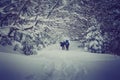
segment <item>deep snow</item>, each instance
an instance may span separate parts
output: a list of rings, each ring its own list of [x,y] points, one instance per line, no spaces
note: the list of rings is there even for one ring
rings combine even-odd
[[[77,47],[80,44],[77,42],[71,42],[70,50],[68,51],[62,51],[59,46],[59,44],[52,45],[42,50],[43,51],[38,51],[39,54],[37,55],[27,56],[15,54],[5,54],[4,52],[0,52],[0,80],[120,80],[120,57],[112,55],[104,54],[95,54],[87,52]]]

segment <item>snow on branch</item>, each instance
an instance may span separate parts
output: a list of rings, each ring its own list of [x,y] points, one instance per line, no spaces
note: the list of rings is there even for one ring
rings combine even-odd
[[[49,17],[57,5],[59,1],[60,0],[57,0],[57,1],[50,11],[47,16],[48,19]]]
[[[18,13],[15,21],[13,25],[15,25],[21,13],[25,6],[29,1],[30,0],[26,0],[21,7]]]

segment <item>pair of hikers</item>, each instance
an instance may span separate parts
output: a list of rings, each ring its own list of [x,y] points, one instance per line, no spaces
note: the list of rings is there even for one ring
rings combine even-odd
[[[63,51],[64,50],[66,50],[64,49],[69,50],[69,46],[70,44],[68,40],[62,42],[60,42],[60,45]]]

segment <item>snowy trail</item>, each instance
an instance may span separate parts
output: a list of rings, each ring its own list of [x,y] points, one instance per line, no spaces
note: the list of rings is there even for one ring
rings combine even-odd
[[[85,52],[77,47],[78,46],[78,42],[71,42],[70,50],[68,51],[63,51],[59,48],[59,44],[52,45],[43,50],[38,52],[40,54],[32,56],[27,56],[12,54],[8,54],[0,53],[0,80],[120,80],[120,57],[104,54],[96,54]],[[8,78],[4,77],[2,76],[6,76],[7,74]],[[3,73],[4,71],[4,75]],[[10,75],[9,77],[8,75]],[[3,78],[5,79],[2,79]]]

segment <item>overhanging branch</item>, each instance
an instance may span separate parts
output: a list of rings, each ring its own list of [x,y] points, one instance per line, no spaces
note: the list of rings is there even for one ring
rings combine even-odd
[[[57,0],[57,1],[50,11],[47,16],[48,19],[49,17],[57,5],[59,1],[60,0]]]

